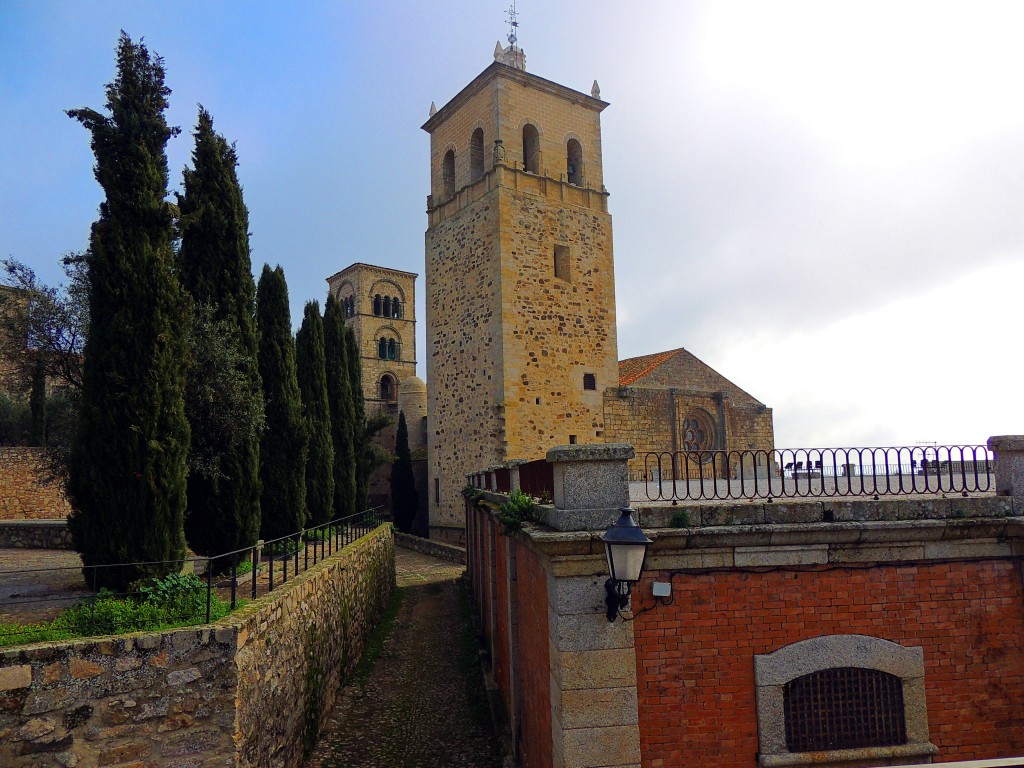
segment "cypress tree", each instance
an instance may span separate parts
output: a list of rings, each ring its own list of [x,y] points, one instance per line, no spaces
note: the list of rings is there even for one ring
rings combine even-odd
[[[91,132],[96,177],[105,193],[98,220],[92,227],[88,260],[89,330],[84,355],[81,417],[69,464],[68,492],[74,509],[69,521],[74,543],[86,566],[120,563],[181,560],[185,552],[183,525],[189,428],[184,412],[187,316],[184,297],[173,269],[171,209],[165,201],[168,177],[165,143],[179,131],[167,125],[164,115],[170,90],[164,84],[163,61],[122,32],[117,49],[117,76],[106,88],[108,116],[87,108],[68,111]],[[137,578],[174,571],[174,565],[139,565],[87,570],[91,585],[122,589]]]
[[[199,307],[209,307],[216,328],[220,329],[234,370],[211,372],[229,379],[209,387],[211,371],[198,371],[203,396],[188,396],[185,409],[191,425],[193,455],[203,459],[192,462],[188,483],[188,514],[185,527],[187,540],[195,551],[206,555],[235,550],[256,542],[260,526],[259,450],[261,419],[231,419],[226,423],[210,417],[211,413],[231,414],[251,410],[262,411],[261,403],[252,406],[249,401],[260,397],[261,385],[256,363],[257,343],[254,313],[255,287],[251,272],[247,213],[236,171],[238,159],[234,147],[214,131],[212,117],[200,106],[192,156],[194,169],[184,171],[184,195],[178,195],[182,239],[179,254],[179,273],[183,286]]]
[[[328,398],[324,344],[324,330],[318,302],[310,301],[305,305],[303,322],[296,336],[296,367],[304,417],[309,438],[309,451],[306,468],[306,502],[311,526],[327,523],[332,519],[334,503],[334,454]]]
[[[391,470],[390,484],[392,513],[397,528],[404,533],[411,533],[418,508],[419,498],[415,485],[410,448],[409,448],[407,427],[404,412],[400,412],[396,435],[395,450],[396,457]]]
[[[261,535],[266,539],[274,539],[296,532],[303,527],[306,519],[305,494],[305,466],[307,446],[295,365],[295,345],[291,334],[288,295],[284,273],[280,265],[273,270],[265,264],[257,288],[257,327],[259,335],[258,362],[264,393],[266,422],[260,447],[261,505]]]
[[[30,443],[35,446],[44,446],[46,442],[46,379],[45,368],[41,354],[37,353],[33,368],[32,382],[30,393],[31,425]]]
[[[371,468],[371,459],[369,455],[369,442],[366,433],[365,405],[358,345],[352,328],[346,325],[345,334],[347,361],[351,401],[352,405],[355,463],[355,511],[366,510],[368,482]]]
[[[332,429],[332,437],[335,454],[335,488],[334,517],[345,517],[356,513],[356,461],[353,405],[344,321],[341,306],[333,295],[328,295],[324,316],[325,354],[328,394]]]

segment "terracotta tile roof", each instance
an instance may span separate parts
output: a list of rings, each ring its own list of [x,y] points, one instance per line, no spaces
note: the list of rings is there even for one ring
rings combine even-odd
[[[684,350],[681,348],[677,349],[623,360],[619,360],[619,386],[627,386],[649,373],[670,359]]]

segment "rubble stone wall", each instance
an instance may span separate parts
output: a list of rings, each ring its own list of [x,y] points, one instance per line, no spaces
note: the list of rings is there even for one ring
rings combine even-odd
[[[0,651],[0,765],[17,768],[40,765],[183,767],[203,768],[301,765],[304,748],[314,741],[343,678],[355,665],[368,632],[379,619],[394,589],[394,543],[389,526],[382,526],[286,585],[240,609],[214,625],[105,638],[46,643]]]
[[[61,487],[40,482],[38,471],[44,460],[45,449],[28,447],[0,447],[0,520],[47,519],[65,519],[71,510]]]

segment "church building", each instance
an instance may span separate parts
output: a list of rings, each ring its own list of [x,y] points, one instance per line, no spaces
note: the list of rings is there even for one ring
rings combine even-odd
[[[460,542],[465,521],[461,491],[470,472],[512,460],[538,460],[555,444],[633,442],[639,456],[631,470],[641,474],[644,451],[772,449],[772,411],[683,349],[619,362],[617,353],[612,228],[603,176],[600,115],[607,106],[595,81],[588,95],[527,72],[522,49],[497,45],[494,62],[439,110],[433,108],[423,129],[430,134],[431,187],[427,202],[428,228],[426,233],[427,417],[430,536]]]

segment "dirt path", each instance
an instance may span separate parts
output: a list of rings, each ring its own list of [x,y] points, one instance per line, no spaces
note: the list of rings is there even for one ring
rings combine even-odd
[[[502,763],[491,725],[476,652],[476,642],[461,603],[459,583],[464,568],[400,548],[397,555],[398,584],[401,594],[401,604],[371,670],[359,675],[344,689],[313,757],[307,765],[311,768],[499,768]]]

